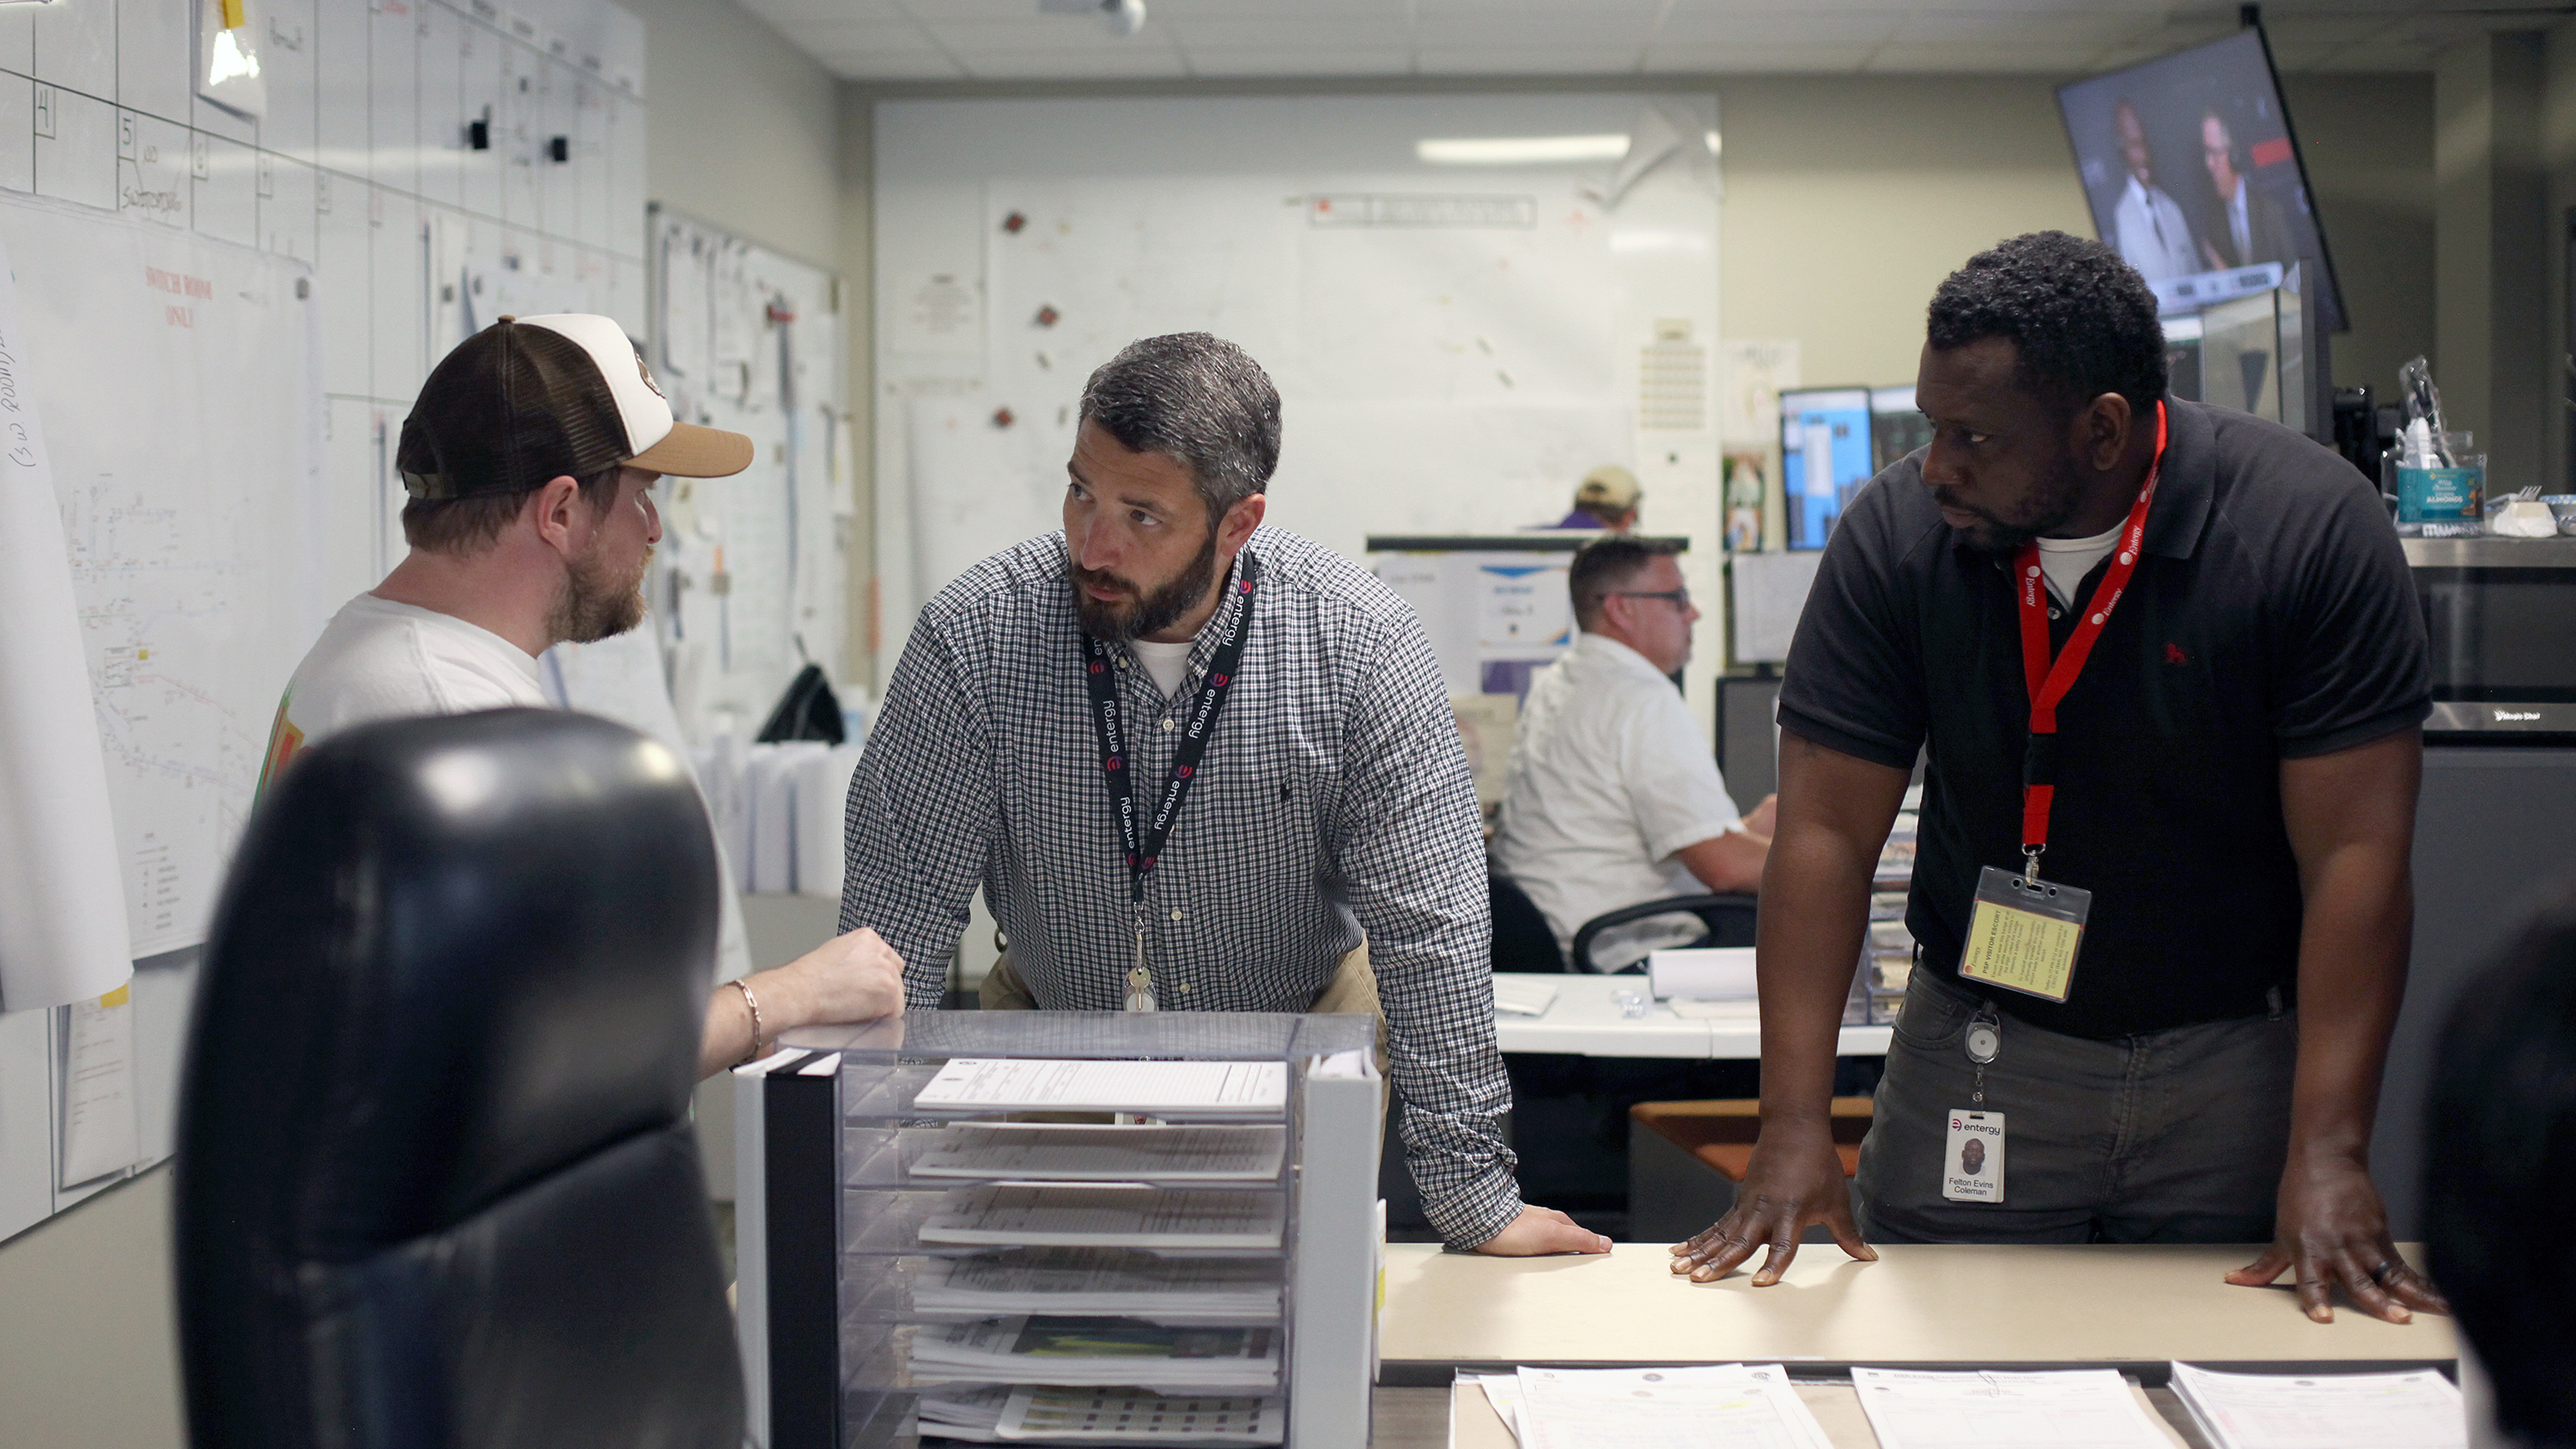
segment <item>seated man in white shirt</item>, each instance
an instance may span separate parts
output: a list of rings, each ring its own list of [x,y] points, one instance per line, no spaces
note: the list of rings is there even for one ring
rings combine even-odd
[[[661,475],[728,477],[752,462],[752,443],[742,435],[678,422],[618,323],[600,315],[558,314],[500,321],[462,343],[430,373],[403,428],[396,461],[409,496],[401,516],[409,554],[372,592],[356,597],[334,617],[292,677],[274,722],[261,786],[302,748],[343,729],[380,719],[549,704],[536,656],[559,641],[591,642],[633,629],[646,613],[641,588],[660,523],[648,491]],[[728,983],[710,998],[702,1039],[701,1077],[742,1058],[788,1027],[898,1015],[904,1006],[901,958],[870,929],[849,932],[788,965]]]
[[[1616,536],[1593,541],[1576,554],[1568,581],[1580,633],[1572,650],[1533,679],[1516,731],[1496,847],[1497,863],[1545,914],[1563,950],[1585,922],[1612,910],[1676,894],[1755,892],[1767,857],[1773,801],[1765,799],[1749,817],[1738,814],[1706,739],[1669,677],[1687,662],[1696,618],[1671,545]],[[1689,943],[1703,932],[1696,917],[1655,917],[1607,932],[1577,969],[1620,970],[1659,947]]]

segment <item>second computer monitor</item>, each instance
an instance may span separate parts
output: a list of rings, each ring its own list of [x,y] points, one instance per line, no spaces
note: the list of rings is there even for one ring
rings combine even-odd
[[[1779,396],[1782,436],[1781,468],[1788,544],[1791,549],[1822,549],[1833,526],[1858,490],[1874,475],[1871,393],[1866,387],[1784,390]]]

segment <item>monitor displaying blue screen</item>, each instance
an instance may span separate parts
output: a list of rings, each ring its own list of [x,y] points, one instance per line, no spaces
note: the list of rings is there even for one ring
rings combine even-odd
[[[1782,433],[1781,471],[1788,546],[1792,549],[1820,549],[1852,497],[1874,476],[1870,391],[1865,388],[1785,390],[1779,396]]]

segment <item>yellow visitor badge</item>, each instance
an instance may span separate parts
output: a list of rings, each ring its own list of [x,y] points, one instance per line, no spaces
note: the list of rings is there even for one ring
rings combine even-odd
[[[2061,1003],[2067,1000],[2090,905],[2090,891],[1989,867],[1982,870],[1959,972],[1960,977]]]

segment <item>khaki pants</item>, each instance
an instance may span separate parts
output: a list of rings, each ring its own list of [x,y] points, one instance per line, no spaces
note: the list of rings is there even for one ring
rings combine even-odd
[[[1382,1073],[1388,1068],[1387,1032],[1365,941],[1341,958],[1331,980],[1307,1010],[1316,1014],[1365,1014],[1375,1021],[1375,1062]],[[1003,951],[979,987],[979,1004],[983,1010],[1035,1010],[1034,997],[1013,968],[1009,951]]]

